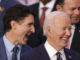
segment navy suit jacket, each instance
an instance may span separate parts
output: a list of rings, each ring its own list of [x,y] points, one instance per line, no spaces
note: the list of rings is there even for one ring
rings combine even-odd
[[[8,60],[7,57],[5,46],[3,40],[3,38],[0,38],[0,60]],[[23,54],[31,49],[33,49],[28,46],[24,45],[23,47],[22,45],[22,48],[20,56],[24,55]]]
[[[3,16],[6,10],[11,6],[18,4],[21,4],[15,0],[1,0],[0,4],[0,8],[4,9],[1,11],[0,9],[0,36],[1,38],[4,34],[3,21],[2,23],[3,17]]]
[[[26,52],[22,57],[21,55],[21,60],[50,60],[50,59],[45,49],[44,45],[40,45],[42,46],[35,48],[28,52],[30,53],[26,54]],[[66,56],[66,60],[80,60],[80,54],[79,54],[68,49],[64,48],[64,51]]]

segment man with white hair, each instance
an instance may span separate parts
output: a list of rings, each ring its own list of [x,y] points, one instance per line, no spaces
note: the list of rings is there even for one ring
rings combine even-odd
[[[47,38],[46,42],[39,47],[32,49],[34,50],[29,51],[29,53],[27,54],[23,54],[25,55],[21,57],[21,60],[80,60],[80,55],[77,53],[65,48],[65,46],[66,46],[70,36],[71,36],[71,22],[70,18],[66,13],[58,11],[53,11],[55,12],[50,13],[45,20],[43,28],[44,32],[44,34],[45,34]]]

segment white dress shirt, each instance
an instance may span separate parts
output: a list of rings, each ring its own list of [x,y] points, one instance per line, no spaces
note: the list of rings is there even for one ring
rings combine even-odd
[[[41,2],[40,1],[39,10],[39,18],[40,18],[42,13],[42,9],[43,7],[47,7],[48,9],[46,11],[45,17],[46,16],[50,13],[53,8],[56,1],[57,0],[51,0],[50,2],[45,5]]]
[[[57,58],[56,53],[58,52],[55,50],[56,49],[52,47],[48,42],[47,40],[44,45],[47,52],[50,58],[50,60],[56,60]],[[59,51],[61,54],[61,56],[62,60],[66,60],[65,53],[64,54],[64,49],[63,49]]]

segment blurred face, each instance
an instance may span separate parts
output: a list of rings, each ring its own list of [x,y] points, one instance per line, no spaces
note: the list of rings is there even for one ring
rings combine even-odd
[[[79,22],[80,18],[80,0],[65,0],[64,3],[63,7],[61,7],[61,10],[67,13],[71,18],[72,25],[73,24],[75,24]]]
[[[35,32],[34,25],[34,19],[33,15],[29,14],[31,15],[29,15],[26,17],[21,21],[16,23],[16,27],[15,31],[17,40],[19,44],[26,44],[26,42],[28,39],[28,37],[30,34]]]
[[[51,28],[49,35],[49,40],[47,41],[49,41],[52,46],[53,44],[53,47],[57,49],[58,48],[62,48],[66,46],[70,36],[71,36],[71,30],[70,32],[71,26],[71,22],[69,17],[57,16],[56,18],[55,16],[55,21],[53,26],[55,27]]]

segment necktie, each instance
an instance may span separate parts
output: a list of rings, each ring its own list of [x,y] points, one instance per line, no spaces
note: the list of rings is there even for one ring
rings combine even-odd
[[[18,60],[17,57],[17,55],[18,47],[14,47],[13,49],[12,60]]]
[[[45,17],[45,13],[47,9],[47,7],[43,7],[42,10],[43,10],[42,13],[40,20],[40,27],[43,27],[43,25]]]
[[[56,53],[57,59],[58,60],[62,60],[61,55],[60,57],[61,53],[59,52]]]

